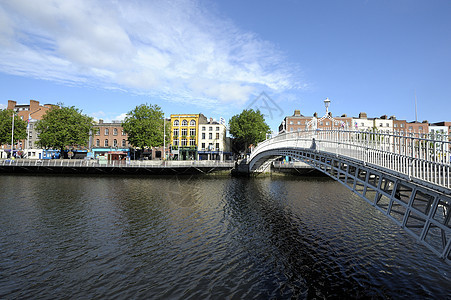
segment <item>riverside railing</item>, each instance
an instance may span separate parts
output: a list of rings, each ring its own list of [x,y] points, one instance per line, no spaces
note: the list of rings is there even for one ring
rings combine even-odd
[[[101,168],[106,167],[110,168],[114,167],[123,168],[167,168],[190,167],[213,167],[234,168],[234,161],[112,161],[106,162],[94,160],[71,160],[63,159],[45,160],[23,159],[15,159],[13,160],[5,159],[0,161],[0,166],[36,167],[40,166],[43,167],[92,167]]]
[[[416,179],[450,189],[451,185],[450,177],[451,161],[451,150],[450,135],[421,135],[417,134],[403,135],[390,133],[366,131],[336,130],[330,129],[318,130],[307,130],[280,134],[259,144],[251,153],[250,160],[263,151],[284,148],[296,148],[327,152],[352,158],[360,161],[364,164],[372,165],[390,172],[400,174],[410,180]]]

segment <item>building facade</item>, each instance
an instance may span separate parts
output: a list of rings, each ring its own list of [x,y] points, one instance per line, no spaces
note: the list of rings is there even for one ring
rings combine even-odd
[[[129,147],[128,136],[123,129],[121,121],[113,121],[110,123],[105,123],[101,118],[98,123],[94,125],[93,130],[89,143],[89,147],[92,151],[95,158],[96,157],[112,151],[127,152],[129,151]]]
[[[170,118],[171,120],[171,126],[170,145],[171,151],[170,155],[172,159],[181,160],[194,160],[198,158],[198,153],[199,137],[198,132],[199,124],[207,124],[208,122],[206,117],[202,114],[171,114]]]
[[[15,145],[15,149],[23,151],[24,157],[27,157],[28,151],[30,149],[38,149],[37,141],[39,140],[39,133],[35,130],[36,125],[42,118],[46,112],[55,107],[59,107],[57,105],[49,104],[40,105],[40,102],[35,100],[30,100],[30,104],[17,104],[17,102],[12,100],[8,100],[7,110],[13,110],[17,113],[17,117],[23,120],[28,122],[27,133],[27,139],[20,141]],[[6,151],[11,148],[11,145],[3,145],[0,147]]]
[[[198,155],[198,160],[226,160],[231,159],[232,153],[230,147],[230,138],[226,136],[227,129],[225,125],[215,121],[211,117],[208,122],[204,124],[199,124],[199,132]]]
[[[282,122],[279,126],[279,133],[289,132],[293,132],[316,128],[329,129],[345,129],[351,127],[352,118],[345,115],[338,117],[332,117],[331,113],[319,118],[316,113],[312,116],[305,116],[300,113],[300,110],[295,110],[293,116],[286,116]]]

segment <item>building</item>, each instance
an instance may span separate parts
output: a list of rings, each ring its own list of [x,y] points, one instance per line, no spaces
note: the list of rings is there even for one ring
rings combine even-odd
[[[18,105],[16,101],[8,100],[8,104],[7,109],[16,111],[18,117],[23,120],[28,121],[27,136],[26,140],[19,141],[15,148],[19,150],[24,150],[24,154],[25,158],[27,155],[27,149],[38,149],[37,142],[39,139],[39,135],[35,128],[38,121],[42,119],[46,112],[55,107],[59,107],[57,105],[49,104],[40,105],[40,102],[35,100],[30,100],[30,104],[22,104]],[[2,148],[7,150],[11,148],[11,145],[3,145]]]
[[[181,160],[194,160],[198,158],[198,151],[199,139],[198,132],[199,124],[207,124],[208,122],[207,118],[202,114],[171,114],[170,118],[171,120],[171,133],[170,138],[171,152],[170,154],[172,159]]]
[[[226,135],[226,131],[227,129],[225,125],[215,121],[211,117],[208,122],[204,124],[200,123],[199,128],[198,157],[196,157],[200,160],[226,160],[231,159],[232,155],[230,151],[230,139]]]
[[[103,156],[109,153],[118,152],[125,152],[129,153],[129,147],[128,136],[123,129],[121,121],[113,121],[110,123],[105,123],[101,118],[98,123],[94,125],[93,132],[91,139],[89,143],[89,147],[92,151],[94,158],[99,156]]]
[[[324,117],[318,118],[317,112],[312,116],[305,116],[300,113],[300,110],[295,110],[293,116],[286,116],[282,122],[279,126],[279,133],[289,132],[293,132],[305,130],[309,128],[336,129],[344,129],[349,128],[353,119],[344,115],[340,117],[332,117],[332,114],[328,112]]]

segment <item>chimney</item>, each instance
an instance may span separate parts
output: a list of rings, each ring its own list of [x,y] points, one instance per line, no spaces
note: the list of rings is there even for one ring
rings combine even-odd
[[[318,115],[316,111],[313,115],[316,119]]]
[[[30,112],[33,112],[39,109],[39,101],[34,100],[30,100]]]
[[[393,115],[389,118],[392,120],[396,120],[396,119],[395,115]]]
[[[12,100],[8,100],[8,104],[7,109],[10,110],[14,109],[17,103],[17,102]]]
[[[213,122],[213,118],[210,117],[209,122],[211,125]]]
[[[300,111],[301,110],[295,110],[294,112],[294,116],[301,116]]]
[[[103,124],[104,120],[103,122],[103,119],[99,119],[99,124]]]
[[[423,120],[422,123],[428,123],[428,120]]]
[[[343,114],[342,116],[341,114],[341,117],[346,118],[347,116],[347,114]]]
[[[364,112],[360,112],[359,114],[359,118],[362,119],[367,119],[367,114]]]
[[[379,118],[383,119],[387,119],[387,115],[384,115]]]

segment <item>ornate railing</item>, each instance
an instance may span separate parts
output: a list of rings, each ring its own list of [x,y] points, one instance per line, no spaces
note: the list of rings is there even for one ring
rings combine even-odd
[[[451,188],[450,174],[451,168],[451,144],[448,135],[435,136],[423,135],[403,135],[366,131],[332,130],[321,130],[317,129],[293,132],[278,135],[259,144],[251,153],[250,160],[263,151],[284,148],[297,148],[328,152],[358,160],[365,164],[399,174],[410,180],[414,179],[419,180],[448,189]]]

